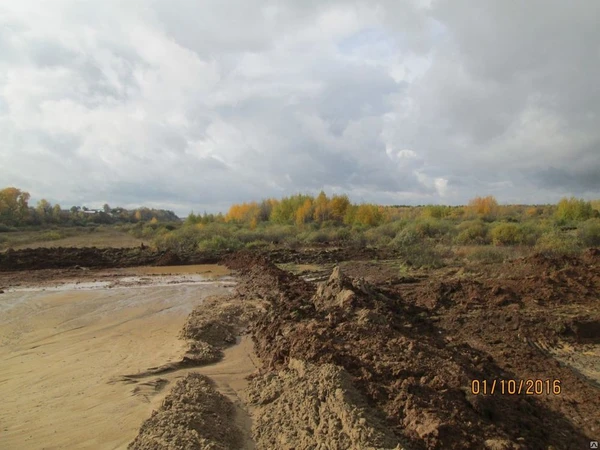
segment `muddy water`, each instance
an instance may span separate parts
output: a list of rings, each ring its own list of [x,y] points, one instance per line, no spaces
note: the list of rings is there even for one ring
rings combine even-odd
[[[130,287],[122,285],[117,289],[108,289],[102,286],[78,287],[42,291],[33,289],[8,292],[0,296],[0,443],[0,449],[125,448],[135,436],[140,425],[160,403],[180,374],[176,373],[163,376],[168,382],[162,391],[152,387],[133,389],[132,385],[110,382],[124,373],[134,373],[180,359],[186,344],[177,337],[188,314],[205,296],[228,292],[232,285],[217,280],[210,283],[156,284],[149,283]]]

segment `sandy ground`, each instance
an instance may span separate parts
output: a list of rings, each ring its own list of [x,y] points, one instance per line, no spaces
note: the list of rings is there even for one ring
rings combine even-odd
[[[134,438],[141,424],[160,403],[177,378],[184,375],[180,372],[175,372],[159,377],[169,382],[155,386],[152,382],[135,386],[113,381],[124,373],[134,373],[180,359],[187,343],[177,338],[188,314],[205,296],[229,292],[231,286],[215,284],[179,284],[164,286],[149,285],[111,289],[7,292],[0,297],[0,395],[3,405],[0,409],[0,449],[124,448]],[[243,351],[249,347],[245,344],[229,350],[221,364],[231,368],[231,382],[226,376],[217,382],[231,389],[230,396],[235,397],[245,367],[236,358],[243,361]],[[219,371],[217,367],[206,367],[204,373]],[[176,268],[169,268],[169,273],[176,273]],[[194,273],[188,266],[185,273]]]

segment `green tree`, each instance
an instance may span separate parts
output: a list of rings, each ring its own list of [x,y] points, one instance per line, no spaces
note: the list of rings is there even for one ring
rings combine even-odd
[[[28,203],[30,196],[30,194],[14,187],[10,187],[0,190],[0,222],[9,225],[18,225],[24,223],[28,216],[29,208]]]
[[[595,216],[591,203],[582,199],[578,199],[574,197],[561,199],[557,205],[555,216],[558,220],[567,221],[584,221]]]
[[[37,204],[35,209],[41,221],[44,222],[48,221],[52,219],[52,204],[45,199],[41,199]]]

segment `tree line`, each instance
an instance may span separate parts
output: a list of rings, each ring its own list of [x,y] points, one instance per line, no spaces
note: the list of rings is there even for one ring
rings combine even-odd
[[[143,207],[129,210],[121,207],[113,208],[106,204],[100,209],[91,209],[85,206],[73,206],[68,209],[64,209],[58,204],[53,205],[45,199],[41,199],[35,206],[29,206],[30,193],[14,187],[8,187],[0,190],[0,224],[9,227],[36,226],[51,224],[70,226],[80,226],[88,224],[105,224],[151,222],[177,222],[181,220],[170,210],[154,209]]]

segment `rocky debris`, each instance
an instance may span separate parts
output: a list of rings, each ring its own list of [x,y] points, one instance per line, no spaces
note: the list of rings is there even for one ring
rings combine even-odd
[[[154,411],[149,419],[145,421],[141,427],[138,436],[127,448],[131,450],[224,450],[241,448],[242,436],[241,431],[235,426],[234,415],[234,407],[230,400],[217,391],[208,377],[195,373],[191,373],[182,380],[178,382],[170,393],[165,399],[158,411]]]

